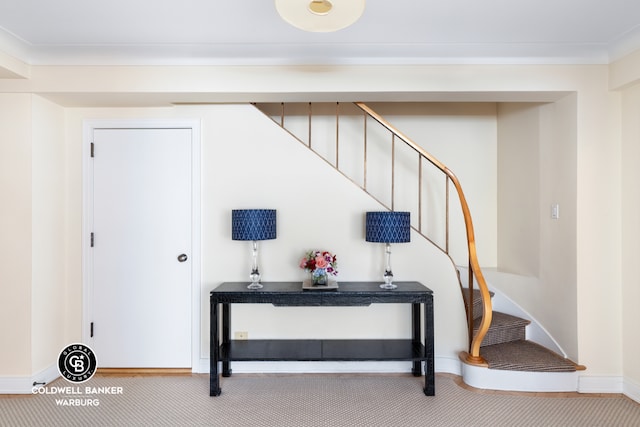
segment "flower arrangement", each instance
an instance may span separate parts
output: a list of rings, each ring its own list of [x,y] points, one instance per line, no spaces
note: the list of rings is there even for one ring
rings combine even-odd
[[[300,268],[311,273],[312,280],[315,282],[319,280],[319,283],[323,283],[323,279],[326,280],[328,275],[336,276],[338,274],[337,267],[337,256],[327,251],[312,250],[307,252],[300,262]]]

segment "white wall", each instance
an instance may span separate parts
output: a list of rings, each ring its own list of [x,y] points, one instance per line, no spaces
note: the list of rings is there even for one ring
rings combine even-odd
[[[405,135],[444,164],[457,176],[463,189],[473,219],[477,251],[481,265],[487,267],[497,266],[497,124],[495,103],[446,103],[369,103],[371,107]],[[445,188],[441,173],[433,173],[426,168],[423,172],[432,198],[434,193],[442,195],[439,199],[428,199],[424,208],[423,222],[427,225],[428,236],[445,248],[445,240],[443,223],[446,216]],[[450,185],[449,213],[451,226],[449,234],[450,253],[456,264],[466,266],[468,258],[464,221],[455,189]],[[415,191],[411,191],[406,197],[412,197]]]
[[[499,210],[498,245],[499,258],[498,270],[522,276],[522,280],[517,280],[518,276],[509,275],[511,282],[492,282],[496,287],[504,292],[539,321],[559,343],[572,360],[578,360],[576,241],[576,199],[577,195],[576,176],[576,104],[574,95],[569,95],[555,102],[546,104],[512,103],[500,104],[498,119],[499,136],[498,187]],[[559,204],[559,219],[551,219],[551,204]]]
[[[622,305],[620,261],[621,257],[621,189],[620,170],[621,166],[620,137],[620,98],[618,94],[607,92],[607,71],[603,69],[592,75],[591,87],[581,87],[576,96],[577,126],[577,155],[576,256],[578,320],[578,346],[579,362],[587,367],[584,377],[620,378],[622,371],[621,311]]]
[[[32,213],[31,186],[32,181],[31,111],[31,94],[0,94],[0,295],[0,341],[3,349],[0,353],[0,375],[15,376],[31,374],[31,300],[32,242],[31,217]]]
[[[65,314],[68,309],[66,298],[67,293],[66,278],[66,178],[64,112],[63,108],[38,96],[32,96],[32,144],[33,148],[32,167],[32,231],[33,247],[31,316],[32,328],[31,343],[32,371],[37,372],[48,368],[57,357],[60,351],[68,342],[65,335]]]
[[[572,360],[580,360],[581,355],[578,344],[578,306],[580,298],[578,290],[577,269],[577,197],[578,192],[577,179],[577,101],[576,94],[571,94],[551,104],[545,104],[540,107],[540,166],[539,170],[540,196],[539,208],[537,212],[539,220],[540,238],[539,257],[540,261],[539,286],[535,313],[543,325],[562,346],[565,351]],[[559,219],[553,219],[551,215],[551,205],[559,205]],[[547,303],[554,300],[554,306]]]
[[[5,350],[0,355],[0,375],[27,376],[50,367],[64,343],[64,321],[66,288],[65,283],[66,258],[65,209],[66,204],[64,150],[64,113],[62,108],[37,96],[29,94],[0,95],[0,163],[0,192],[2,199],[0,214],[1,241],[0,248],[0,280],[2,284],[0,302],[1,340]]]
[[[498,257],[497,267],[501,271],[537,277],[540,271],[540,215],[540,130],[539,105],[527,103],[503,103],[498,105],[498,225],[497,235]]]
[[[623,231],[622,246],[622,319],[623,367],[627,391],[636,396],[636,400],[640,399],[640,367],[637,356],[640,352],[640,340],[638,340],[638,326],[640,322],[640,311],[637,306],[640,296],[640,277],[638,273],[638,260],[640,256],[640,192],[638,184],[640,180],[640,112],[640,84],[626,89],[623,93],[623,107],[622,190],[624,196],[622,200],[622,227]]]
[[[387,206],[391,208],[393,195],[394,210],[410,211],[412,225],[443,249],[447,247],[446,218],[447,212],[445,175],[426,161],[422,161],[422,210],[418,209],[419,181],[418,155],[399,140],[395,142],[394,165],[392,169],[392,138],[389,132],[372,119],[368,119],[365,127],[362,110],[349,103],[314,103],[308,104],[284,103],[284,127],[307,145],[311,136],[311,147],[333,165],[338,161],[340,170],[357,184],[366,188],[368,192]],[[405,102],[383,103],[366,103],[409,139],[446,165],[460,180],[473,216],[478,251],[484,266],[496,266],[496,194],[496,103],[441,103]],[[449,253],[458,265],[467,265],[467,251],[464,221],[455,189],[449,186]],[[280,104],[260,104],[259,108],[280,124],[282,110]],[[311,135],[309,135],[309,116],[311,112]]]

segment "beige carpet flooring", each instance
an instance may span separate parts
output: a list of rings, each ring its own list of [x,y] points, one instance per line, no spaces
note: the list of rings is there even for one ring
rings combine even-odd
[[[388,427],[403,426],[580,426],[640,426],[640,405],[624,396],[562,395],[491,393],[474,390],[458,385],[456,376],[436,375],[436,397],[425,396],[422,391],[423,379],[405,375],[245,375],[237,374],[221,380],[222,396],[208,397],[208,375],[123,377],[117,376],[97,376],[79,386],[84,393],[86,387],[121,387],[122,394],[93,394],[82,396],[63,394],[48,394],[0,397],[0,426],[6,426],[241,426],[296,427],[383,426]],[[90,399],[94,406],[61,406],[60,402],[70,399]],[[75,386],[63,380],[57,380],[45,388]]]

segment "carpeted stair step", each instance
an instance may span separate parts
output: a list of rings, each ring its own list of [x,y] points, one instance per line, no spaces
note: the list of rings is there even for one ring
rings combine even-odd
[[[482,343],[482,347],[513,341],[524,340],[526,337],[526,326],[530,324],[529,320],[503,313],[494,311],[492,317],[492,321],[489,329]],[[474,334],[476,333],[479,327],[481,320],[479,317],[474,320]]]
[[[482,316],[483,311],[482,306],[482,300],[480,291],[474,288],[473,293],[473,319],[477,319]],[[464,300],[466,306],[468,299],[469,292],[468,288],[463,288],[462,291]],[[490,292],[491,297],[493,297],[494,293]]]
[[[548,349],[536,343],[525,340],[519,340],[482,347],[479,354],[487,361],[489,369],[538,372],[575,372],[579,367],[575,363]]]

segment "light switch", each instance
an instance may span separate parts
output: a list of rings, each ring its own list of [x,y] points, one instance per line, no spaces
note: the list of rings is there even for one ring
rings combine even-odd
[[[551,219],[559,219],[559,204],[552,204],[551,207]]]

